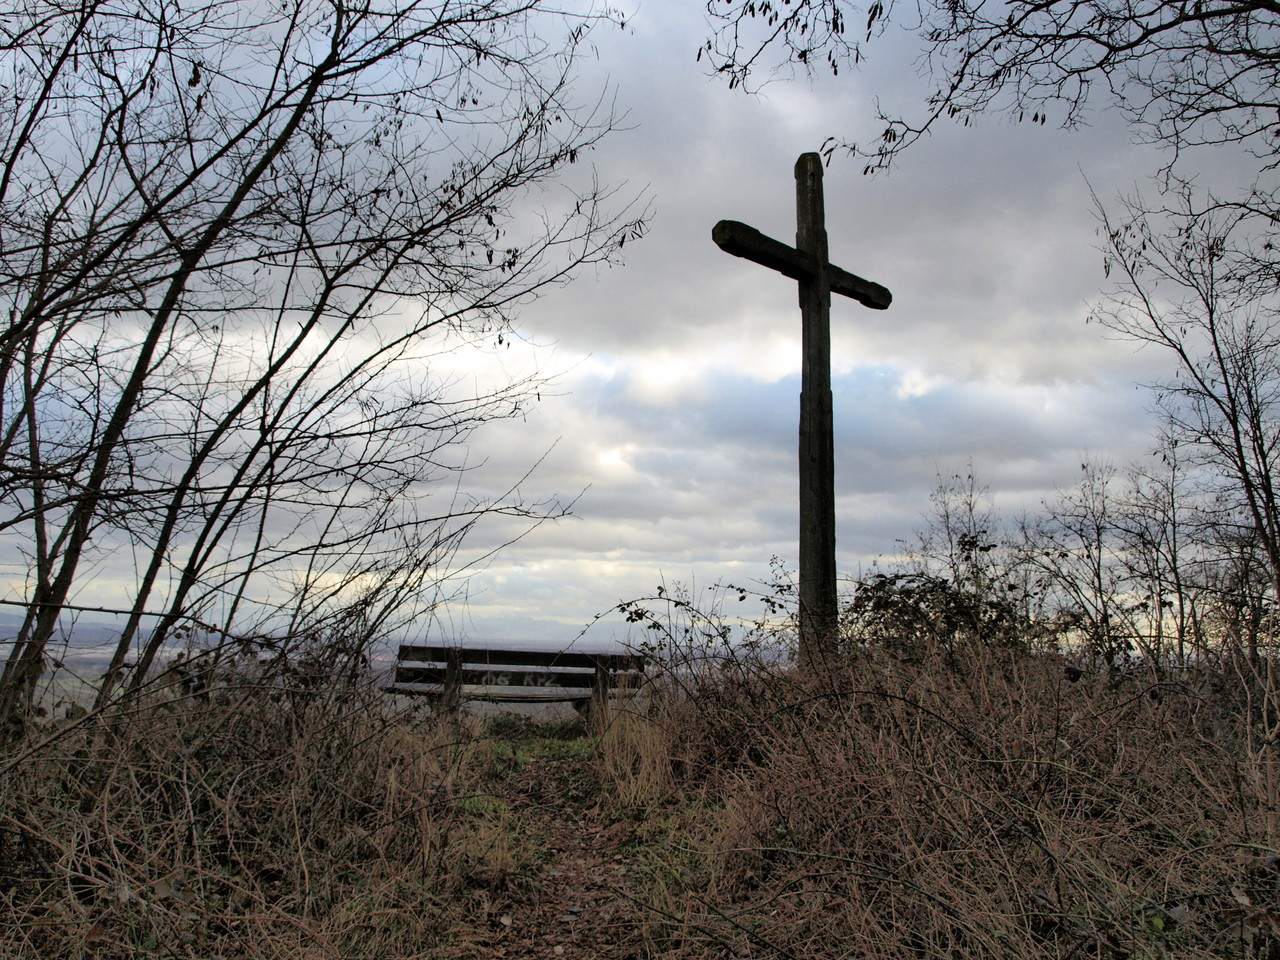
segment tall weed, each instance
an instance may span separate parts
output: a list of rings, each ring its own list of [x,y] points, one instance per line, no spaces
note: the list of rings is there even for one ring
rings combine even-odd
[[[0,775],[0,909],[10,921],[0,925],[0,954],[8,958],[124,958],[190,956],[381,958],[430,956],[474,899],[509,881],[523,866],[514,860],[500,810],[485,804],[484,770],[473,739],[456,726],[389,712],[379,692],[354,688],[308,690],[304,697],[250,686],[220,691],[210,698],[157,699],[133,707],[130,714],[84,722]]]
[[[632,768],[665,767],[670,779],[665,832],[653,842],[670,847],[661,875],[650,871],[651,953],[672,956],[725,954],[825,957],[1211,957],[1280,957],[1280,840],[1276,821],[1274,744],[1259,731],[1274,692],[1242,689],[1210,670],[1155,681],[1140,673],[1064,671],[1060,658],[1012,648],[971,646],[911,657],[879,648],[859,647],[815,677],[799,677],[783,663],[728,663],[698,684],[673,683],[647,722],[666,735],[645,739],[659,755],[633,761]]]

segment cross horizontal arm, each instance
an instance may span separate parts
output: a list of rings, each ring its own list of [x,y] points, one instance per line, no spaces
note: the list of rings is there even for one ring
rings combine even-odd
[[[737,221],[723,220],[715,225],[712,232],[713,241],[727,253],[751,260],[798,281],[812,280],[814,273],[810,259],[794,248],[767,236],[747,225]],[[852,274],[832,264],[826,264],[826,272],[831,291],[853,299],[872,309],[887,309],[892,301],[892,294],[887,288]]]
[[[812,279],[812,272],[809,258],[792,247],[774,239],[743,223],[729,220],[721,220],[714,226],[712,233],[713,241],[725,252],[748,259],[800,281]]]
[[[835,265],[828,264],[827,269],[830,289],[834,292],[855,300],[868,308],[880,310],[887,309],[892,303],[892,294],[888,289],[881,285],[850,273]]]

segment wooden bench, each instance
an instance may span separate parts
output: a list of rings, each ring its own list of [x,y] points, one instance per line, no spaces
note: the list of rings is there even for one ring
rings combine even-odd
[[[435,697],[450,709],[468,700],[516,703],[572,702],[582,710],[624,689],[638,689],[645,680],[646,658],[632,654],[460,647],[451,645],[405,645],[399,647],[393,682],[385,689],[392,693]]]

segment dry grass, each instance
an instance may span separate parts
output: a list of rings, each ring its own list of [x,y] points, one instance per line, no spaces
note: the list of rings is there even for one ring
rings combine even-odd
[[[157,700],[110,724],[84,722],[42,747],[0,756],[0,924],[0,956],[7,958],[419,958],[482,954],[476,931],[497,926],[511,905],[536,905],[545,850],[511,803],[512,786],[533,755],[565,761],[557,786],[581,785],[569,805],[597,824],[625,822],[627,892],[641,907],[626,935],[635,957],[976,958],[1280,958],[1280,766],[1275,755],[1280,703],[1270,672],[1209,670],[1173,680],[1100,673],[1070,683],[1052,657],[969,648],[922,660],[865,650],[807,683],[775,664],[685,665],[650,695],[598,718],[597,736],[492,722],[485,731],[391,712],[377,692],[306,693],[246,688],[218,691],[211,700]]]
[[[375,691],[299,696],[247,688],[220,692],[209,701],[192,699],[146,704],[112,725],[83,724],[0,777],[0,955],[9,958],[141,958],[145,957],[362,958],[427,957],[450,940],[450,931],[483,913],[495,892],[524,880],[532,854],[509,824],[509,812],[486,789],[488,757],[474,736],[459,727],[390,714]]]
[[[1273,734],[1280,709],[1274,690],[1251,688],[1217,673],[1156,683],[1141,677],[1095,676],[1070,684],[1052,658],[974,649],[922,664],[868,651],[809,685],[773,668],[740,665],[698,685],[674,686],[644,721],[634,716],[601,744],[601,764],[621,798],[649,803],[648,843],[637,851],[652,921],[643,932],[645,954],[670,957],[787,956],[813,958],[1280,957],[1280,830],[1275,791],[1277,760]]]

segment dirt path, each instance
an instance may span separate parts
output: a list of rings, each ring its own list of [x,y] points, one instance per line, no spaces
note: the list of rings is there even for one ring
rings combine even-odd
[[[637,956],[633,933],[640,910],[629,897],[631,865],[625,848],[633,833],[629,822],[611,821],[602,811],[590,760],[574,757],[534,756],[524,759],[507,781],[512,815],[521,834],[537,843],[545,858],[543,868],[529,889],[514,890],[500,901],[480,929],[474,929],[451,955],[463,960],[486,958],[563,958],[567,960],[623,960]]]

